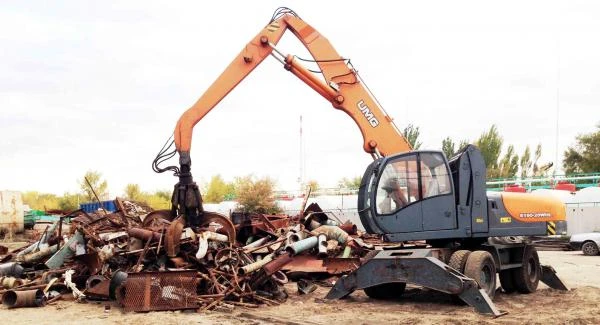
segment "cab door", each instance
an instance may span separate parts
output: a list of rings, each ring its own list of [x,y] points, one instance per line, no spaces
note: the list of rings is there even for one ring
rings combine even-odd
[[[372,195],[374,204],[373,208],[375,211],[375,222],[385,233],[414,232],[423,230],[423,216],[420,191],[419,190],[418,153],[409,153],[403,155],[397,156],[387,160],[378,175],[378,179],[377,184],[373,184],[376,188]]]
[[[402,233],[449,229],[456,228],[456,216],[452,181],[446,160],[441,152],[431,151],[415,151],[382,159],[373,163],[366,171],[359,193],[359,211],[363,225],[368,222],[365,228],[375,233]]]

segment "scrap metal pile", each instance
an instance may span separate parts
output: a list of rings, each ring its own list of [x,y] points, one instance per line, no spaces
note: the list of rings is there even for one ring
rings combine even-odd
[[[86,213],[80,210],[64,217],[49,227],[27,246],[16,250],[0,252],[0,291],[4,305],[8,307],[42,306],[70,295],[79,300],[115,300],[127,311],[145,311],[194,309],[200,311],[217,308],[256,307],[261,304],[276,305],[286,300],[288,294],[284,286],[289,277],[298,280],[298,290],[302,293],[310,292],[316,275],[320,279],[343,274],[356,269],[360,263],[360,257],[366,255],[372,247],[356,236],[356,225],[334,221],[314,203],[297,216],[234,213],[229,217],[210,212],[204,212],[203,223],[198,227],[186,227],[183,217],[174,217],[170,210],[152,211],[133,202],[116,199],[118,211],[114,213]],[[71,220],[68,228],[65,220]]]

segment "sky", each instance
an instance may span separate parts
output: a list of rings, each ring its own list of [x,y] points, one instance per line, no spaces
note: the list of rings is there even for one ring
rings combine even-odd
[[[574,145],[576,135],[594,131],[600,120],[600,1],[585,1],[253,1],[144,1],[45,1],[1,1],[0,10],[0,189],[57,193],[78,192],[78,182],[87,170],[99,171],[108,182],[110,196],[122,195],[126,183],[138,183],[145,191],[171,189],[177,179],[170,174],[155,174],[150,167],[153,159],[172,132],[180,115],[193,104],[249,41],[268,23],[275,8],[285,5],[327,37],[340,54],[349,59],[399,128],[411,123],[420,127],[422,148],[440,149],[443,138],[474,140],[494,123],[507,144],[513,144],[519,154],[527,146],[543,145],[542,162],[555,161],[569,145]],[[193,175],[202,184],[218,173],[227,180],[243,175],[268,176],[276,180],[278,189],[296,191],[302,163],[305,180],[317,180],[322,187],[334,187],[341,178],[361,175],[372,158],[362,150],[362,135],[352,120],[288,72],[275,60],[269,57],[195,127],[191,153]],[[281,51],[309,59],[309,54],[290,33],[277,45]],[[304,154],[300,156],[299,118],[302,114]]]

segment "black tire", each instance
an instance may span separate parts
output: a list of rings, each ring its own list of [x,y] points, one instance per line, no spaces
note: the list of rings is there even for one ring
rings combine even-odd
[[[590,241],[586,242],[582,245],[582,251],[584,255],[593,256],[598,255],[600,252],[599,248],[598,247],[594,242]]]
[[[471,251],[467,250],[458,250],[453,253],[452,254],[448,263],[448,267],[449,266],[458,271],[462,273],[464,273],[466,263],[468,258],[471,253]]]
[[[528,294],[536,291],[541,277],[541,268],[537,251],[534,246],[526,246],[524,252],[522,266],[511,270],[516,288],[520,293]]]
[[[517,289],[512,273],[512,272],[511,268],[507,270],[503,270],[499,272],[499,276],[500,282],[502,288],[505,293],[512,293],[516,291]]]
[[[450,267],[464,274],[465,266],[467,259],[472,252],[468,250],[458,250],[451,254],[448,264]],[[460,305],[465,305],[466,303],[460,298],[456,295],[451,295],[451,299],[455,304]]]
[[[479,285],[488,295],[492,300],[496,290],[496,267],[492,255],[486,251],[474,251],[469,256],[465,265],[465,275],[475,280]]]
[[[391,283],[386,283],[366,288],[363,289],[366,295],[373,299],[384,300],[396,299],[400,297],[404,292],[406,287],[406,283],[400,282],[395,282]]]

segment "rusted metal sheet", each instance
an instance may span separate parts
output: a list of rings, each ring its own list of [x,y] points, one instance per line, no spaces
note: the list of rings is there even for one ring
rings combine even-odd
[[[180,247],[181,234],[185,225],[183,223],[179,218],[171,223],[167,229],[165,240],[165,247],[167,251],[167,255],[170,257],[175,257],[179,253]]]
[[[122,301],[125,311],[133,311],[138,312],[168,310],[173,310],[194,309],[198,308],[198,298],[196,293],[197,279],[197,271],[172,271],[168,272],[152,272],[128,273],[127,281],[125,283],[124,295]]]
[[[292,221],[290,217],[286,215],[277,215],[255,214],[234,213],[232,216],[232,220],[238,232],[246,231],[248,235],[252,235],[264,232],[274,233],[278,229],[289,227]]]
[[[85,293],[86,297],[91,299],[106,300],[110,299],[109,298],[110,280],[102,276],[90,276],[86,282],[86,289]]]
[[[303,272],[310,273],[327,272],[327,269],[324,267],[322,259],[319,259],[314,256],[306,255],[299,255],[292,258],[294,259],[281,268],[285,271],[296,272]]]
[[[357,233],[357,227],[355,224],[351,223],[344,223],[338,226],[340,228],[350,235],[356,235]]]
[[[292,272],[321,273],[328,273],[333,275],[346,273],[354,270],[360,266],[360,258],[333,258],[319,259],[315,256],[309,255],[297,255],[288,263],[282,267],[282,270]]]
[[[347,273],[353,271],[358,268],[361,264],[360,258],[327,258],[323,260],[323,264],[327,270],[328,274],[338,274]]]

